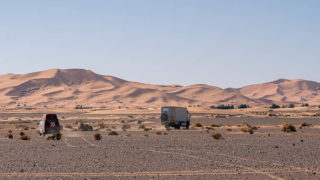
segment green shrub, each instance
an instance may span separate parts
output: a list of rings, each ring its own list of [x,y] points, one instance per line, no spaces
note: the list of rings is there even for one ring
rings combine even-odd
[[[246,104],[242,104],[238,106],[238,109],[241,109],[250,108],[250,106]]]
[[[276,104],[272,104],[270,108],[272,109],[276,109],[281,107],[280,106]]]

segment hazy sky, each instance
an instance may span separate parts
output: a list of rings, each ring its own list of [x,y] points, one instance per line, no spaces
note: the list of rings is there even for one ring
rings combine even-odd
[[[24,73],[54,68],[81,68],[93,70],[97,73],[115,76],[129,80],[155,84],[178,84],[182,85],[199,84],[208,84],[223,87],[239,87],[254,83],[259,83],[284,78],[294,79],[299,78],[320,81],[320,0],[314,0],[233,0],[113,0],[0,0],[0,74],[9,73]]]

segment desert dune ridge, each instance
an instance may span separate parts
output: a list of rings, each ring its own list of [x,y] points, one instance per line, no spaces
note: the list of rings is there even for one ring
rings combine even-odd
[[[320,105],[320,83],[316,82],[299,79],[292,80],[282,79],[267,83],[251,85],[241,88],[233,88],[223,89],[218,87],[202,84],[186,86],[172,85],[155,85],[128,81],[111,76],[101,75],[95,73],[89,70],[79,69],[51,69],[49,70],[25,74],[8,74],[0,75],[0,106],[8,108],[30,107],[63,108],[73,108],[77,106],[103,108],[157,108],[164,105],[185,106],[207,106],[225,104],[234,104],[232,105],[247,104],[253,106],[267,106],[271,104],[297,104],[308,103],[311,105]]]

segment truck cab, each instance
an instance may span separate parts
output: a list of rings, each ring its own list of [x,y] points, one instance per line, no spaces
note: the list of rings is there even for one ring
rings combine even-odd
[[[173,106],[169,107],[162,107],[161,110],[161,124],[165,126],[166,128],[173,127],[176,129],[180,129],[180,127],[186,127],[186,129],[189,129],[191,116],[187,109],[188,108],[180,107],[176,107]]]

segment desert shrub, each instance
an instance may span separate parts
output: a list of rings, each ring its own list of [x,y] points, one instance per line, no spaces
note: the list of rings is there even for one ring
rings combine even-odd
[[[214,139],[218,139],[217,140],[222,138],[222,135],[219,133],[215,133],[217,134],[213,134],[212,136]]]
[[[85,124],[81,122],[79,127],[78,130],[83,131],[93,131],[93,127],[87,124]]]
[[[144,134],[145,137],[149,137],[149,135],[148,134]]]
[[[112,131],[107,135],[114,136],[118,136],[119,135],[116,131]]]
[[[8,130],[8,133],[12,134],[13,131],[12,130]]]
[[[246,133],[247,132],[251,134],[254,134],[254,131],[259,129],[257,128],[259,127],[253,126],[252,126],[249,124],[245,122],[242,124],[242,128],[240,129],[241,131]]]
[[[14,129],[19,130],[25,130],[26,131],[30,129],[28,126],[21,124],[16,124],[15,126],[14,124]]]
[[[310,105],[307,103],[303,104],[302,103],[302,107],[308,107]]]
[[[67,123],[64,127],[69,129],[73,129],[73,126],[72,125],[68,123],[68,125]]]
[[[214,130],[214,128],[210,126],[209,126],[204,127],[208,130]]]
[[[223,125],[213,124],[212,123],[211,127],[221,127]]]
[[[49,136],[48,135],[47,140],[54,140],[55,139],[55,135],[51,135],[53,136]]]
[[[62,135],[63,134],[59,133],[55,135],[55,139],[57,140],[61,140],[62,136]]]
[[[142,122],[143,121],[139,120],[138,119],[137,124],[141,124]]]
[[[13,135],[9,133],[5,136],[8,137],[6,138],[13,139]]]
[[[103,129],[108,127],[104,122],[100,122],[97,124],[99,128]]]
[[[296,106],[293,104],[289,104],[288,108],[289,107],[290,108],[294,108]]]
[[[146,128],[145,125],[143,125],[143,124],[139,126],[139,129],[145,129]]]
[[[131,128],[132,127],[128,124],[123,124],[122,126],[122,130],[126,130]]]
[[[98,133],[94,135],[94,140],[101,140],[102,138],[101,134]]]
[[[299,128],[302,129],[304,127],[311,127],[313,125],[311,124],[306,123],[308,122],[304,122],[300,123],[300,124]]]
[[[24,136],[26,134],[23,132],[18,133],[21,135],[19,136]]]
[[[168,135],[168,133],[164,132],[163,135]]]
[[[146,127],[145,126],[144,131],[148,131],[152,130],[152,128],[148,128]]]
[[[162,135],[162,132],[158,131],[154,134],[158,135]]]
[[[272,109],[276,109],[281,107],[280,106],[276,104],[272,104],[270,108]]]
[[[230,128],[225,129],[230,132],[233,130]]]
[[[29,136],[25,135],[21,136],[17,139],[20,140],[31,140],[31,138]]]
[[[242,104],[238,106],[238,109],[241,109],[250,108],[250,106],[246,104]]]
[[[282,127],[281,131],[284,132],[288,133],[292,132],[296,132],[296,130],[295,125],[294,127],[291,123],[285,122],[284,122],[282,126]]]
[[[202,127],[202,124],[199,122],[195,122],[193,125],[193,127]]]

